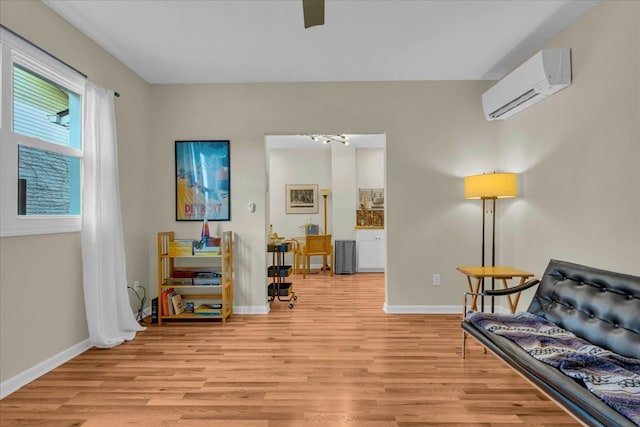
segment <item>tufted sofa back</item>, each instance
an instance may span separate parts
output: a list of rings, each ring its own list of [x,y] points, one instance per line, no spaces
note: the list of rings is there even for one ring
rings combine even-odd
[[[596,345],[621,355],[640,359],[640,277],[607,271],[567,262],[552,259],[548,265],[535,295],[527,311],[543,317],[559,326]]]

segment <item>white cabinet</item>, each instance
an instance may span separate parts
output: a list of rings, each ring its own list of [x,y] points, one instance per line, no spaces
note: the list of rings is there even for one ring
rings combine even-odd
[[[358,262],[357,267],[357,272],[384,272],[386,256],[386,246],[384,236],[384,229],[356,229],[357,257]]]

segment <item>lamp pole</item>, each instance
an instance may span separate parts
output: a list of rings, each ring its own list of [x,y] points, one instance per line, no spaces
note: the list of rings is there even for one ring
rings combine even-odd
[[[324,234],[327,234],[327,195],[323,195],[324,201],[324,226],[323,231],[324,229]]]
[[[486,220],[486,198],[482,196],[482,237],[481,260],[481,266],[485,268],[485,236],[486,224],[485,226]],[[484,299],[485,283],[485,279],[486,278],[482,277],[481,282],[481,311],[484,311]]]
[[[326,235],[328,234],[327,225],[327,198],[331,190],[326,188],[320,190],[324,200],[324,234]],[[324,265],[323,269],[328,269],[327,258],[325,254],[323,257],[323,265]],[[332,264],[333,266],[333,261]]]
[[[495,236],[496,214],[496,204],[497,198],[493,196],[492,201],[492,253],[491,257],[492,261],[491,267],[495,267]],[[492,297],[491,302],[491,313],[495,313],[495,298]],[[495,291],[495,277],[492,276],[491,285],[491,289]]]
[[[324,228],[323,230],[324,234],[328,234],[327,225],[327,198],[330,193],[330,189],[322,189],[320,190],[324,200]]]

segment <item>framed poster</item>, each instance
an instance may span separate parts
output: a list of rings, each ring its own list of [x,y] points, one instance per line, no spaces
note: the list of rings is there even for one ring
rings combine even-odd
[[[175,141],[176,207],[176,221],[202,221],[205,217],[209,220],[216,221],[230,221],[230,153],[228,140],[206,140],[204,141]]]
[[[359,191],[361,209],[384,209],[384,188],[360,188]]]
[[[295,184],[297,185],[289,184],[285,185],[286,199],[286,214],[295,214],[302,213],[306,214],[311,213],[318,213],[318,185],[303,185]]]

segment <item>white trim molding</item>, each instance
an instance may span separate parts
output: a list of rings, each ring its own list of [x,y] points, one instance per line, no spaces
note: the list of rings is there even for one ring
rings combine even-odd
[[[388,314],[458,314],[462,316],[462,305],[389,305],[385,302],[383,306],[383,311]],[[510,310],[504,306],[496,305],[495,310],[496,313],[510,313]]]
[[[384,302],[383,311],[388,314],[458,314],[462,315],[462,305],[444,305],[440,306],[432,305],[390,305]]]
[[[72,359],[93,347],[89,340],[89,338],[75,345],[24,371],[0,383],[0,400],[11,394],[33,381]]]
[[[235,306],[234,304],[233,311],[233,315],[264,315],[269,313],[270,309],[268,303],[263,306]]]

